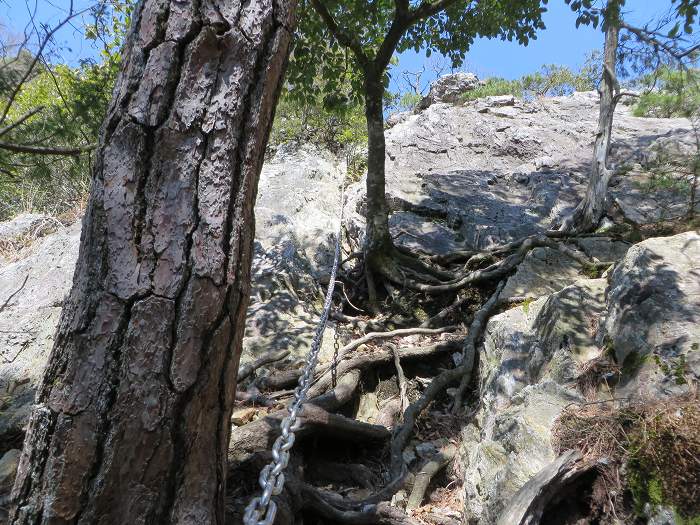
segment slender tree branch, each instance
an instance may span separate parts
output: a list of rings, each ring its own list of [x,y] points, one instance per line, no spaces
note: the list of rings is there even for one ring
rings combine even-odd
[[[87,11],[87,9],[74,11],[73,0],[71,0],[69,10],[65,18],[61,20],[58,24],[48,31],[42,40],[36,53],[32,61],[10,94],[0,115],[0,124],[5,121],[15,99],[22,87],[29,78],[32,72],[41,58],[43,51],[52,39],[56,32],[65,25],[73,18]]]
[[[619,24],[620,29],[624,29],[638,37],[639,40],[645,43],[658,48],[662,50],[676,60],[682,60],[700,49],[700,43],[692,46],[686,49],[680,49],[676,46],[670,44],[661,40],[657,34],[646,29],[632,26],[621,20]]]
[[[61,147],[56,148],[39,146],[32,146],[0,142],[0,149],[4,149],[16,153],[25,153],[43,155],[72,156],[78,156],[95,148],[97,145],[90,145],[70,148],[69,146],[65,148]]]
[[[338,42],[352,50],[361,66],[366,69],[370,62],[361,45],[360,42],[348,34],[345,30],[341,29],[333,17],[324,4],[322,0],[311,0],[311,4],[322,19]]]
[[[439,0],[435,2],[431,2],[428,0],[422,2],[416,9],[411,12],[410,17],[410,24],[414,23],[419,20],[429,17],[445,9],[458,0]]]
[[[13,123],[6,126],[0,129],[0,138],[6,134],[10,131],[23,123],[34,115],[42,111],[46,107],[42,106],[37,107],[32,109],[23,115],[17,120]]]

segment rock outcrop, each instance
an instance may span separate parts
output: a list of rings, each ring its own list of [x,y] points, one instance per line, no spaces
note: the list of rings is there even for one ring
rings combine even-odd
[[[487,98],[461,105],[435,103],[424,111],[409,116],[386,132],[387,188],[394,212],[390,222],[396,233],[404,230],[415,232],[417,236],[400,236],[399,241],[411,248],[448,252],[459,246],[479,249],[525,236],[555,226],[578,203],[587,181],[597,116],[598,95],[593,91],[562,97],[542,98],[527,102],[515,99],[506,106],[500,98]],[[687,119],[652,119],[633,117],[630,107],[619,105],[612,135],[611,159],[616,172],[611,184],[611,195],[627,222],[639,225],[679,216],[688,210],[687,181],[664,185],[655,184],[654,172],[659,155],[650,151],[689,151],[694,140],[692,126]]]
[[[552,426],[565,406],[586,401],[578,380],[585,365],[608,351],[621,368],[621,377],[613,377],[600,394],[601,398],[620,397],[643,400],[687,392],[689,383],[700,381],[700,232],[689,232],[670,237],[649,239],[631,247],[607,278],[590,279],[569,273],[559,275],[559,290],[551,294],[547,288],[539,288],[539,298],[493,317],[488,323],[480,356],[480,369],[482,404],[473,421],[462,432],[460,471],[465,481],[465,522],[483,524],[495,523],[509,501],[526,482],[556,458],[552,443]],[[532,261],[541,261],[541,256],[532,251]]]
[[[428,94],[419,102],[417,109],[422,110],[437,102],[449,103],[453,104],[459,102],[459,97],[466,92],[475,89],[479,84],[479,80],[473,73],[458,72],[442,76],[433,81],[430,85]]]

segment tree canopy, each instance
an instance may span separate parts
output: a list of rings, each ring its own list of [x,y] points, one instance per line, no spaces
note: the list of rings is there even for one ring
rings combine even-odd
[[[294,89],[294,93],[301,98],[323,94],[328,105],[351,100],[358,103],[363,99],[362,77],[369,68],[383,76],[384,83],[388,83],[387,67],[395,52],[424,49],[428,57],[435,51],[449,58],[454,67],[460,67],[470,46],[477,37],[499,37],[526,45],[544,25],[541,17],[547,0],[498,0],[464,1],[446,0],[417,2],[406,0],[376,0],[327,1],[305,0],[301,3],[295,44],[288,73],[288,82]],[[341,87],[345,81],[352,86],[351,92],[344,92]]]

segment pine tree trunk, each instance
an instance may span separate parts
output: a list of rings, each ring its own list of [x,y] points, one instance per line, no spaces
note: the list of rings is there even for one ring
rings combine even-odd
[[[367,200],[365,254],[368,264],[372,267],[378,267],[387,255],[391,254],[392,243],[389,231],[388,214],[388,208],[385,195],[385,145],[383,111],[383,95],[384,89],[380,75],[368,70],[365,74],[365,110],[368,134],[367,185]]]
[[[585,196],[571,215],[564,220],[559,230],[571,233],[577,233],[589,231],[596,228],[606,210],[608,201],[608,186],[613,172],[608,167],[608,158],[614,114],[617,101],[618,82],[616,76],[616,65],[619,36],[619,25],[612,21],[606,25],[603,72],[599,91],[600,95],[599,112],[597,132],[594,145],[593,160],[590,171],[590,176]],[[612,1],[607,7],[611,8]]]
[[[137,6],[124,54],[124,62],[102,132],[72,291],[65,305],[46,372],[29,425],[14,490],[10,524],[85,523],[117,524],[162,523],[222,524],[230,419],[248,296],[254,223],[253,210],[258,178],[289,47],[294,0],[252,0],[246,3],[217,1],[145,0]]]

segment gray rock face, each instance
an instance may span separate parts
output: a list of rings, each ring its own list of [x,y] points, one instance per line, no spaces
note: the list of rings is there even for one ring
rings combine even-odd
[[[685,387],[684,381],[700,380],[700,233],[688,232],[673,237],[649,239],[632,247],[623,261],[612,273],[608,296],[608,308],[603,327],[603,335],[610,341],[618,363],[635,371],[622,387],[625,395],[646,396],[657,396],[677,393]]]
[[[588,175],[597,116],[598,95],[594,91],[525,102],[509,97],[479,100],[458,106],[437,103],[416,114],[408,116],[386,132],[386,190],[399,217],[391,221],[395,235],[407,224],[419,226],[426,231],[440,231],[441,244],[473,248],[483,248],[543,230],[557,224],[578,202],[583,193]],[[649,187],[647,150],[652,144],[681,142],[686,145],[693,132],[687,119],[646,119],[634,117],[630,108],[620,105],[616,113],[613,135],[612,161],[617,167],[639,166],[633,171],[622,170],[613,178],[611,191],[627,218],[640,224],[680,215],[687,210],[687,193],[677,188],[658,190]],[[412,239],[402,235],[401,241],[414,248],[434,249],[427,244],[430,236]],[[363,231],[362,216],[357,216],[357,231]]]
[[[465,483],[465,523],[495,523],[509,498],[533,476],[555,458],[551,440],[551,427],[562,409],[569,403],[582,400],[581,396],[571,384],[579,365],[599,353],[595,340],[597,319],[605,307],[604,294],[606,283],[603,279],[584,279],[551,295],[493,317],[488,324],[480,360],[480,376],[482,380],[482,405],[474,421],[463,430],[460,455]]]
[[[418,105],[418,109],[425,109],[434,103],[441,102],[451,104],[458,102],[460,95],[477,87],[479,83],[479,79],[473,73],[458,72],[451,74],[445,75],[437,79],[430,84],[429,92],[427,96],[422,99]]]
[[[623,371],[615,396],[646,398],[682,393],[689,387],[678,379],[700,379],[700,233],[690,232],[671,237],[650,239],[631,247],[596,240],[583,247],[602,258],[623,257],[607,279],[589,279],[575,276],[566,262],[556,262],[568,271],[557,273],[557,281],[539,287],[536,296],[564,284],[570,279],[574,283],[493,317],[488,323],[479,360],[483,402],[474,421],[463,430],[460,455],[465,484],[465,519],[467,523],[494,524],[510,498],[533,476],[555,458],[551,440],[551,427],[566,404],[584,400],[575,383],[582,365],[603,353],[607,339],[611,342],[617,360]],[[556,259],[534,250],[523,274]],[[524,282],[518,271],[510,280]]]
[[[54,219],[46,215],[30,213],[27,213],[16,216],[13,220],[0,223],[0,241],[8,241],[15,238],[29,234],[36,235],[35,231],[47,222],[53,222]]]
[[[40,380],[51,348],[63,301],[71,286],[74,267],[77,259],[80,234],[80,224],[75,224],[41,239],[25,253],[25,257],[15,262],[0,267],[0,305],[5,304],[0,310],[0,392],[4,393],[2,415],[0,419],[0,436],[12,429],[23,426],[29,414],[30,406],[33,401],[35,384]]]

